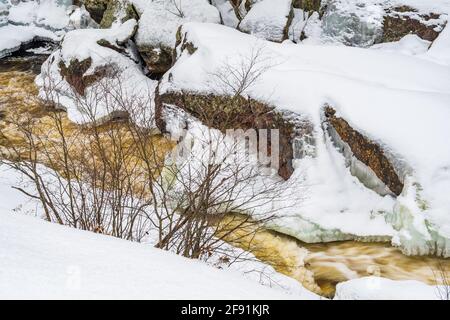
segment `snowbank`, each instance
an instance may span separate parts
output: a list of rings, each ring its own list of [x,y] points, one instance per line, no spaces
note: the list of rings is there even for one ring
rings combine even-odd
[[[33,217],[1,213],[0,219],[0,298],[5,299],[187,299],[291,299],[312,298],[316,295],[306,293],[302,296],[291,296],[279,291],[265,287],[244,279],[236,273],[218,270],[197,261],[186,259],[161,250],[155,249],[148,245],[132,243],[127,241],[73,229],[45,222]]]
[[[211,91],[212,75],[225,64],[238,65],[257,48],[263,48],[263,62],[271,61],[271,67],[247,93],[254,98],[265,100],[281,109],[286,109],[307,117],[314,125],[316,155],[297,161],[296,174],[305,176],[306,200],[301,208],[296,208],[278,228],[305,241],[316,241],[320,228],[328,230],[335,235],[327,240],[346,238],[345,234],[383,239],[395,235],[394,244],[399,245],[409,254],[421,254],[434,253],[450,257],[450,218],[448,214],[450,186],[450,150],[448,146],[450,109],[448,103],[450,96],[450,69],[420,57],[348,47],[315,46],[271,43],[220,25],[190,23],[183,26],[184,41],[192,44],[197,50],[192,54],[186,51],[180,52],[177,62],[163,80],[160,91],[183,90],[207,93]],[[405,184],[404,192],[400,197],[382,196],[363,186],[357,178],[351,175],[342,156],[331,142],[330,137],[322,128],[323,107],[326,102],[335,107],[339,116],[347,120],[351,126],[382,147],[396,167]]]
[[[156,249],[149,244],[140,244],[70,228],[46,222],[32,216],[39,216],[43,213],[37,203],[11,187],[20,186],[31,192],[23,183],[23,177],[19,173],[0,165],[0,271],[0,298],[5,299],[205,299],[319,299],[320,297],[306,290],[295,280],[270,270],[269,266],[253,261],[246,265],[240,263],[234,264],[224,270],[219,270],[198,261],[186,259],[168,252]],[[261,274],[252,273],[251,270],[261,270],[272,278],[267,281],[261,278]],[[258,281],[266,281],[265,286],[260,285]]]
[[[338,284],[336,289],[335,300],[440,300],[439,287],[428,285],[418,281],[409,280],[407,281],[396,281],[379,277],[363,277],[365,278],[354,279]],[[443,286],[441,290],[444,290]]]

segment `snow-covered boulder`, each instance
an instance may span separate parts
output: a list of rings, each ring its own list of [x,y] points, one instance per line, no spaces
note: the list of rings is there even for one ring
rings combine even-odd
[[[0,56],[8,55],[20,49],[24,49],[31,46],[36,42],[56,42],[60,41],[65,32],[69,30],[81,28],[97,27],[96,23],[91,19],[89,14],[84,7],[80,7],[72,5],[72,1],[66,0],[15,1],[8,1],[0,3]]]
[[[292,0],[259,0],[251,6],[251,8],[239,25],[239,29],[244,32],[249,33],[257,37],[271,41],[280,42],[288,38],[288,30],[293,18],[293,7]]]
[[[137,34],[136,35],[136,43],[141,54],[151,72],[156,75],[160,75],[169,69],[172,63],[172,51],[175,45],[177,29],[183,24],[190,21],[201,22],[220,23],[220,15],[216,7],[212,6],[207,0],[178,0],[174,1],[168,0],[157,0],[153,1],[139,0],[132,0],[140,16]]]
[[[135,32],[137,21],[129,20],[123,24],[111,29],[95,29],[75,30],[66,34],[59,50],[55,51],[42,66],[42,71],[36,82],[40,89],[39,95],[43,100],[48,100],[67,110],[69,118],[76,123],[86,123],[98,120],[107,120],[112,117],[123,116],[136,105],[145,105],[146,109],[141,110],[139,115],[142,119],[131,119],[143,126],[152,127],[153,123],[142,123],[152,118],[153,95],[156,83],[145,76],[133,43],[129,41]]]
[[[449,289],[441,287],[428,285],[422,282],[410,280],[396,281],[384,278],[371,276],[347,281],[338,284],[336,288],[335,300],[440,300],[442,295],[439,293]]]
[[[268,61],[272,63],[246,92],[250,97],[267,102],[281,110],[289,110],[308,119],[312,127],[312,139],[308,139],[315,151],[300,159],[293,160],[295,170],[292,176],[303,182],[296,187],[305,192],[305,201],[300,208],[289,209],[273,228],[308,242],[354,239],[390,240],[408,254],[433,254],[450,257],[450,219],[448,214],[450,207],[448,195],[450,191],[450,156],[447,139],[450,134],[446,119],[450,118],[448,103],[450,94],[450,80],[448,68],[434,62],[422,55],[411,56],[397,53],[340,46],[302,46],[286,43],[279,44],[262,40],[221,25],[190,23],[183,26],[180,32],[183,38],[177,51],[177,62],[163,78],[160,87],[162,93],[169,91],[214,94],[212,88],[217,72],[226,67],[231,70],[240,66],[257,48],[261,48],[262,61]],[[327,131],[324,105],[333,106],[337,120],[334,124],[337,134]]]

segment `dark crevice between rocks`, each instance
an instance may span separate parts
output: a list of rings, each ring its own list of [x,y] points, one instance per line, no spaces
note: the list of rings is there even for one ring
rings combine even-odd
[[[282,112],[275,110],[275,108],[264,103],[251,99],[247,99],[241,96],[231,97],[232,96],[204,95],[184,92],[182,93],[167,93],[160,95],[157,89],[155,102],[156,106],[156,124],[161,132],[166,133],[165,121],[162,117],[164,105],[173,105],[189,113],[204,123],[206,126],[215,128],[225,133],[227,129],[240,129],[244,130],[253,129],[279,129],[279,163],[278,174],[287,181],[294,171],[292,164],[294,156],[293,147],[293,141],[299,132],[295,123],[285,118]],[[270,156],[270,133],[268,138],[269,154]]]
[[[324,111],[325,120],[337,133],[342,140],[343,141],[348,144],[354,156],[373,171],[376,175],[389,189],[392,193],[398,196],[401,194],[404,186],[397,173],[394,167],[389,160],[380,146],[366,137],[362,134],[351,127],[347,121],[342,118],[336,116],[336,111],[330,106],[326,104]]]

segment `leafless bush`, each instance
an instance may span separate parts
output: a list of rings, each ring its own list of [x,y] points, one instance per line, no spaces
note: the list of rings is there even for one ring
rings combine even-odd
[[[212,80],[211,85],[211,89],[218,94],[236,96],[242,95],[256,84],[263,74],[274,65],[269,56],[265,53],[264,46],[257,46],[252,48],[250,54],[242,56],[238,61],[234,62],[230,61],[226,61],[215,71],[210,74]]]
[[[438,297],[441,300],[450,300],[450,279],[447,268],[446,267],[442,262],[439,262],[437,266],[433,271],[434,278],[437,285],[436,289]]]
[[[180,18],[184,18],[185,16],[182,6],[183,4],[183,0],[170,0],[167,4],[166,10],[172,14]]]
[[[224,243],[249,237],[265,223],[272,219],[275,213],[284,207],[293,205],[292,199],[285,201],[287,185],[280,178],[262,179],[257,167],[236,157],[238,144],[232,143],[222,149],[222,143],[228,138],[224,135],[205,130],[203,136],[196,136],[195,144],[209,146],[195,153],[188,153],[188,158],[169,163],[163,160],[168,147],[161,146],[150,128],[154,121],[153,98],[130,94],[124,84],[120,70],[113,70],[86,90],[85,96],[75,92],[61,92],[61,83],[55,83],[49,75],[45,82],[44,91],[49,109],[46,114],[49,120],[44,126],[31,116],[22,115],[10,120],[15,125],[22,138],[21,144],[11,144],[3,162],[24,175],[33,188],[17,187],[20,191],[40,202],[47,220],[74,227],[136,241],[153,241],[157,247],[175,252],[186,257],[206,259],[217,254],[229,254]],[[69,98],[86,117],[88,124],[79,127],[69,123],[64,112],[54,109],[61,104],[60,98]],[[122,114],[119,118],[98,118],[98,110],[106,110],[106,114]]]

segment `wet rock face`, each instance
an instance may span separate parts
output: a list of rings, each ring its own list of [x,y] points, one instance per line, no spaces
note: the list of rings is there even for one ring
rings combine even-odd
[[[332,126],[342,140],[350,146],[351,150],[356,158],[372,170],[376,175],[389,189],[392,193],[398,196],[401,194],[404,186],[392,165],[379,145],[371,141],[360,133],[352,128],[344,119],[336,116],[336,112],[331,106],[325,106],[325,118],[328,125]]]
[[[409,34],[416,34],[421,38],[428,41],[433,41],[439,36],[439,31],[435,31],[444,28],[438,21],[425,24],[424,22],[429,22],[432,20],[436,20],[440,18],[440,14],[432,13],[425,15],[414,14],[416,9],[405,6],[401,7],[398,7],[387,10],[387,14],[384,19],[383,26],[383,37],[382,42],[390,42],[397,41]]]
[[[294,157],[292,144],[297,131],[294,123],[286,119],[281,112],[274,110],[274,108],[266,104],[250,99],[246,99],[240,96],[235,97],[225,96],[192,94],[190,93],[166,93],[155,97],[156,109],[157,125],[161,132],[166,132],[165,121],[157,116],[162,114],[161,110],[166,105],[174,105],[193,115],[206,125],[220,130],[225,133],[227,129],[279,129],[279,175],[286,180],[291,176],[294,170],[292,166],[292,160]],[[269,133],[269,139],[268,144],[270,147],[271,142]]]

